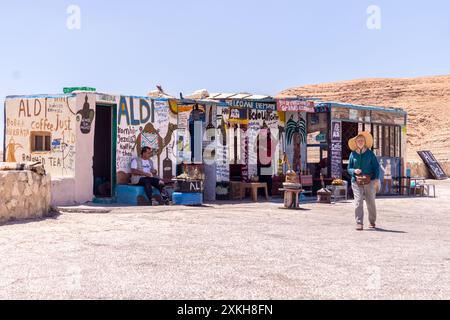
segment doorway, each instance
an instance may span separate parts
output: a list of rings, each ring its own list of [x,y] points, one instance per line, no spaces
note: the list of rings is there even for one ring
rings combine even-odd
[[[348,145],[348,141],[352,138],[357,136],[358,134],[359,127],[358,123],[342,121],[342,158],[345,162],[345,160],[349,160],[350,155],[352,151],[350,149]]]
[[[95,127],[94,140],[94,146],[93,169],[94,180],[93,193],[96,198],[111,198],[113,193],[112,191],[113,179],[113,158],[112,137],[113,107],[108,105],[96,105]]]

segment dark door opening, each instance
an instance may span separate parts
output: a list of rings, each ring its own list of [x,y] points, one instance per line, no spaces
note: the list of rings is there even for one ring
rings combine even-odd
[[[358,123],[348,122],[342,122],[342,159],[344,160],[348,160],[352,151],[350,149],[348,145],[348,141],[352,138],[358,135]]]
[[[112,129],[112,106],[96,105],[95,127],[94,142],[94,150],[93,167],[94,181],[93,192],[96,198],[108,198],[112,197]]]

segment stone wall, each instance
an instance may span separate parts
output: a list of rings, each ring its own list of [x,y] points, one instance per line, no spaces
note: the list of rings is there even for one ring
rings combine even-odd
[[[49,175],[40,175],[30,171],[0,171],[0,224],[12,220],[19,220],[42,217],[47,215],[50,209],[51,193],[51,183]]]

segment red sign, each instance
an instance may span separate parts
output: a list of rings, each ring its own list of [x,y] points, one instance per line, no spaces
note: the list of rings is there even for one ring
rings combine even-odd
[[[315,106],[313,101],[297,100],[277,100],[277,111],[281,111],[306,112],[313,113],[315,112],[314,107]]]

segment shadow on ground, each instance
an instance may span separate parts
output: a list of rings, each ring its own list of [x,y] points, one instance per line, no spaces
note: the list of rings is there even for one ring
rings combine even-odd
[[[3,226],[19,225],[23,225],[33,223],[40,222],[48,220],[58,220],[58,219],[61,214],[60,212],[56,211],[52,211],[43,217],[39,218],[33,218],[22,220],[18,220],[12,219],[8,221],[1,223],[0,222],[0,227]]]

